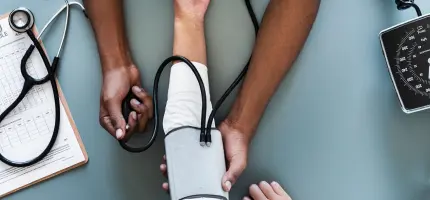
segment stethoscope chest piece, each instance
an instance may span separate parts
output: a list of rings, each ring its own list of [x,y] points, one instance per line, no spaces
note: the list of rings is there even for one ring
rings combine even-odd
[[[26,8],[22,7],[19,7],[11,12],[9,16],[9,23],[11,28],[15,31],[21,33],[23,33],[29,30],[33,27],[34,23],[34,16],[30,10]]]

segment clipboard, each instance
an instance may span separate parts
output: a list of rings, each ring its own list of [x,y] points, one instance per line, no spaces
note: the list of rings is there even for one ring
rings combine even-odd
[[[89,160],[88,155],[87,153],[79,132],[76,125],[74,121],[66,100],[63,93],[60,85],[57,78],[56,79],[56,83],[58,87],[58,92],[60,100],[60,104],[63,106],[68,119],[68,121],[73,130],[74,134],[75,137],[79,145],[81,151],[84,157],[84,161],[75,164],[69,167],[63,169],[59,171],[48,175],[44,177],[29,183],[13,190],[2,195],[0,195],[0,198],[10,195],[24,189],[47,180],[81,166],[85,165]],[[36,25],[34,25],[33,29],[32,27],[33,32],[36,37],[38,36],[38,31]],[[0,20],[2,20],[9,17],[9,13],[5,13],[7,14],[0,15]],[[44,50],[44,53],[48,55],[48,54],[45,47],[44,46],[43,42],[41,41],[41,45]]]

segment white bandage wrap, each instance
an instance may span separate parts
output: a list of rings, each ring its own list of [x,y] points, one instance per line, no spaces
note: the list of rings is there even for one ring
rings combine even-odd
[[[200,88],[197,79],[189,66],[182,62],[173,65],[171,69],[166,108],[163,123],[163,127],[166,134],[175,128],[187,126],[197,127],[201,127],[201,118],[202,100]],[[210,92],[207,66],[197,62],[193,62],[193,64],[197,69],[203,81],[205,87],[207,100],[206,123],[212,109],[212,105],[210,99]],[[214,128],[214,121],[212,124]]]
[[[170,195],[172,200],[200,199],[211,200],[221,199],[228,200],[228,193],[224,192],[222,188],[222,178],[226,170],[223,144],[221,134],[218,130],[212,130],[212,144],[209,148],[200,146],[200,136],[201,116],[201,109],[202,105],[200,89],[196,78],[189,66],[182,62],[174,65],[171,69],[167,104],[163,121],[163,128],[166,134],[165,143],[168,171]],[[207,97],[207,118],[212,110],[212,106],[210,100],[210,96],[208,74],[206,66],[199,63],[193,62],[199,73],[204,83]]]

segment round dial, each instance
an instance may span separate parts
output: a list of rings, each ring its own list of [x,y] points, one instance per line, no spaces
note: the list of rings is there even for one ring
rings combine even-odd
[[[14,24],[17,28],[24,28],[28,25],[30,20],[28,14],[26,12],[22,11],[18,11],[14,13],[12,17],[12,20]]]
[[[430,43],[427,32],[430,31],[430,24],[425,26],[420,26],[414,27],[408,30],[398,45],[398,48],[396,52],[395,62],[395,66],[396,72],[400,77],[401,81],[403,81],[405,86],[417,94],[430,97]]]

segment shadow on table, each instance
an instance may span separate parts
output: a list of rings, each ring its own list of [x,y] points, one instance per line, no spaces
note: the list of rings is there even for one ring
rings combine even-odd
[[[112,168],[119,170],[112,174],[112,178],[117,181],[117,189],[121,192],[118,196],[118,199],[136,200],[141,199],[169,199],[166,193],[162,190],[161,186],[165,179],[159,171],[159,167],[162,161],[162,157],[164,154],[164,149],[163,138],[160,134],[153,146],[145,152],[139,153],[131,153],[121,149],[120,151],[116,150],[111,152],[114,160],[110,161],[112,165],[116,165]],[[140,142],[146,143],[148,134],[144,137],[145,141],[141,140]]]

